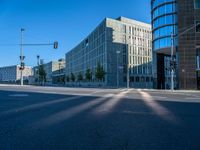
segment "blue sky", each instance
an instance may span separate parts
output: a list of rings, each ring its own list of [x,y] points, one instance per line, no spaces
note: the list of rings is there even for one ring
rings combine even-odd
[[[150,0],[0,0],[0,48],[0,66],[12,65],[19,64],[19,46],[15,45],[20,43],[20,28],[22,27],[26,29],[24,36],[24,43],[50,43],[56,40],[59,42],[59,47],[56,51],[51,46],[25,47],[24,49],[26,65],[32,66],[36,65],[36,56],[39,55],[47,62],[61,58],[64,58],[66,52],[73,48],[93,30],[105,17],[115,18],[122,16],[134,19],[148,23],[150,23]]]

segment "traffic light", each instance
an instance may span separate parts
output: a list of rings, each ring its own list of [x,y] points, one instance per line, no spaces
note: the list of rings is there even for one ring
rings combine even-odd
[[[26,69],[25,68],[25,63],[23,62],[21,62],[20,67],[19,69],[22,70]]]
[[[54,42],[54,49],[57,49],[58,47],[58,42],[56,42],[58,41]]]

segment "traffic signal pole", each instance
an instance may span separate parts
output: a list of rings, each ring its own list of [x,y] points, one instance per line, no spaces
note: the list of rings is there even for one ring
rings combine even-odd
[[[23,86],[24,85],[23,80],[23,70],[25,69],[25,65],[24,60],[25,58],[23,50],[23,46],[42,46],[53,45],[54,49],[57,49],[58,47],[58,43],[56,40],[54,43],[50,43],[46,44],[47,43],[39,44],[24,44],[23,41],[23,32],[26,30],[23,28],[21,28],[21,36],[20,51],[20,78],[21,84],[19,85]]]
[[[26,29],[21,29],[21,38],[20,51],[20,72],[21,86],[23,86],[23,71],[25,66],[24,65],[24,57],[25,59],[23,52],[23,33],[25,30]]]
[[[171,91],[175,90],[174,89],[174,66],[170,66],[171,68]],[[174,43],[173,38],[173,33],[171,33],[171,62],[175,61],[174,60],[174,57],[173,54],[174,56],[173,51],[173,47]]]

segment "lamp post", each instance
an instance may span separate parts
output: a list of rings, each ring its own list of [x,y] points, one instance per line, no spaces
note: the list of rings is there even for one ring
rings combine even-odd
[[[119,57],[118,55],[120,54],[120,51],[115,52],[117,53],[117,88],[119,88],[119,61],[118,63],[119,59],[118,61]]]
[[[36,75],[37,81],[39,85],[39,77],[40,79],[39,75],[40,69],[39,70],[40,64],[40,55],[37,55],[37,62]]]
[[[173,37],[173,33],[171,33],[171,62],[172,64],[170,64],[171,66],[171,89],[173,92],[174,88],[174,67],[175,66],[171,65],[175,63],[172,62],[174,62],[173,53],[174,55],[173,50],[174,43],[173,39],[174,41]]]
[[[21,38],[20,51],[20,72],[21,86],[23,86],[23,72],[25,65],[24,64],[24,60],[25,58],[23,52],[23,32],[26,30],[22,28],[21,29]]]
[[[127,89],[129,89],[129,49],[126,44],[127,52]]]

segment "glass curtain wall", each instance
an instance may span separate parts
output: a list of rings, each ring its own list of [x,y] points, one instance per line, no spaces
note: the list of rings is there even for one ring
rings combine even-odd
[[[174,36],[175,35],[178,33],[177,28],[178,30],[177,19],[177,7],[176,0],[153,0],[152,3],[152,16],[153,34],[153,41],[154,51],[160,49],[168,47],[172,46],[171,45],[171,34],[172,32]],[[175,41],[174,43],[176,44],[177,42]]]

